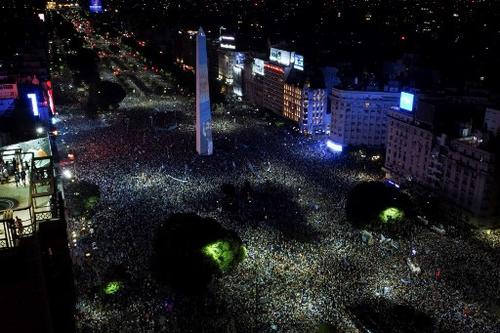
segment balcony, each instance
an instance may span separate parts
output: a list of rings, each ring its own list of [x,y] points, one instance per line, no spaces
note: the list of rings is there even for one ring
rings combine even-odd
[[[15,158],[22,162],[22,167],[18,165],[18,169],[24,168],[27,174],[25,182],[21,181],[16,182],[15,177],[15,170],[13,164],[9,165],[8,170],[0,185],[0,251],[19,246],[23,239],[32,237],[36,234],[39,224],[48,221],[61,218],[61,213],[59,201],[55,194],[53,158],[48,156],[36,157],[34,152],[25,153],[18,149],[12,150],[0,150],[1,154],[5,160],[10,161]]]

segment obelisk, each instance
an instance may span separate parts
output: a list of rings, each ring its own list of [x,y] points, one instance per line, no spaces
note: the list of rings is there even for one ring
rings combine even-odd
[[[206,40],[206,36],[201,26],[197,34],[196,47],[196,149],[199,155],[212,155],[213,151],[212,131],[211,120],[211,111],[209,91],[208,72]]]

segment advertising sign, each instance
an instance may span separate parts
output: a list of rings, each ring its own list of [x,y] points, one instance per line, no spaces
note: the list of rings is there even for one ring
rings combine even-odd
[[[402,109],[408,111],[413,111],[414,103],[414,95],[410,93],[402,92],[401,91],[400,104],[400,109]]]
[[[295,69],[303,71],[304,69],[304,57],[298,54],[295,54],[294,57],[294,67]]]
[[[26,95],[31,102],[33,115],[35,116],[39,116],[39,112],[37,95],[35,93],[31,93]]]
[[[0,84],[0,99],[7,99],[16,98],[18,97],[18,93],[17,84]]]
[[[264,73],[264,60],[263,60],[256,58],[255,57],[253,64],[252,72],[255,76],[255,74],[262,75],[263,77]]]
[[[229,49],[233,50],[236,49],[235,41],[235,37],[231,36],[221,36],[220,39],[220,47],[225,49]]]
[[[90,13],[102,13],[102,0],[90,0],[90,5],[89,7]]]
[[[270,51],[270,60],[281,64],[287,66],[289,66],[292,61],[291,58],[291,53],[287,51],[271,48]]]

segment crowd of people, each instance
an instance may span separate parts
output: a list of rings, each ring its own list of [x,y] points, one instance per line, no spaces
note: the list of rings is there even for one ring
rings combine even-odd
[[[79,332],[314,332],[321,324],[328,323],[344,331],[361,327],[352,308],[360,304],[374,305],[382,299],[391,303],[408,305],[433,319],[433,331],[466,332],[498,332],[498,293],[500,280],[497,253],[479,240],[459,235],[440,235],[418,224],[411,237],[393,235],[390,244],[381,232],[372,232],[374,242],[367,244],[345,217],[345,203],[350,189],[360,182],[383,179],[378,165],[350,154],[333,155],[321,141],[303,137],[285,127],[276,126],[271,119],[251,109],[239,110],[220,108],[214,114],[214,157],[198,157],[195,152],[194,107],[192,100],[179,98],[177,105],[179,125],[172,131],[159,131],[146,120],[141,126],[133,126],[123,117],[108,117],[106,122],[70,116],[64,118],[63,140],[77,156],[74,167],[76,180],[90,182],[99,186],[101,199],[91,214],[70,218],[69,229],[78,297],[77,322]],[[155,230],[170,213],[193,212],[205,217],[211,217],[240,235],[248,251],[248,257],[230,274],[215,277],[204,295],[187,295],[155,282],[149,267]],[[122,288],[116,295],[107,295],[101,291],[113,276],[116,266],[127,272]],[[227,197],[220,188],[225,184],[234,184],[239,199],[227,206]],[[420,274],[412,273],[407,260],[421,269]],[[416,224],[414,220],[401,223]]]
[[[14,179],[16,187],[26,187],[29,182],[27,178],[29,170],[29,165],[27,161],[23,161],[19,156],[15,156],[8,159],[5,161],[0,155],[0,179],[1,183],[8,183],[11,177]]]

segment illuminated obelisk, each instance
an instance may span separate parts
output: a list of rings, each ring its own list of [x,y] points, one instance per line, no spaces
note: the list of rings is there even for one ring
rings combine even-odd
[[[209,91],[208,72],[206,40],[206,36],[201,26],[197,35],[196,46],[197,50],[196,51],[196,149],[199,155],[212,155],[213,151],[212,131],[211,120],[211,111]]]

